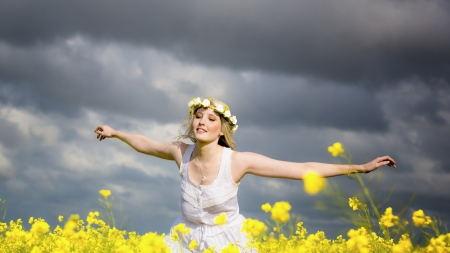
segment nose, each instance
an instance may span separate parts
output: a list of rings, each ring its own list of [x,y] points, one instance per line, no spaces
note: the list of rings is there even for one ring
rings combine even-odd
[[[203,123],[205,119],[203,118],[205,117],[201,117],[199,120],[198,124],[200,125],[204,125],[204,123]]]

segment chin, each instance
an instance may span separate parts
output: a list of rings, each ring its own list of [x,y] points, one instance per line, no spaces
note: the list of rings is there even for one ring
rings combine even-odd
[[[196,141],[198,142],[196,143],[200,142],[207,143],[213,142],[216,140],[213,138],[208,138],[205,136],[194,136]]]

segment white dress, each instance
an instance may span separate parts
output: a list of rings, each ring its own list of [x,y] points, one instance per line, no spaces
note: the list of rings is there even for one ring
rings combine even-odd
[[[188,147],[183,157],[180,168],[181,184],[181,207],[182,215],[177,218],[172,225],[171,232],[173,227],[181,223],[185,223],[187,227],[191,228],[191,233],[184,235],[179,235],[181,239],[181,243],[176,243],[170,240],[170,234],[165,236],[165,240],[173,252],[190,252],[188,245],[194,238],[200,246],[193,252],[201,252],[211,246],[216,246],[215,251],[218,252],[230,243],[237,245],[244,253],[247,240],[245,233],[241,231],[243,223],[245,219],[239,212],[239,208],[237,196],[238,188],[238,184],[234,183],[230,171],[230,160],[232,151],[229,147],[223,149],[222,159],[217,177],[211,185],[196,185],[190,181],[188,171],[188,164],[196,144],[193,144]],[[218,226],[214,222],[214,218],[222,213],[227,214],[226,224]]]

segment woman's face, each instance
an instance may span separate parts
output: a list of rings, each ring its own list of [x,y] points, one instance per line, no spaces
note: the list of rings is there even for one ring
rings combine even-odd
[[[194,113],[194,118],[192,122],[192,129],[196,140],[202,142],[209,142],[214,141],[219,138],[223,134],[221,130],[221,120],[219,115],[213,109],[209,108],[200,108]]]

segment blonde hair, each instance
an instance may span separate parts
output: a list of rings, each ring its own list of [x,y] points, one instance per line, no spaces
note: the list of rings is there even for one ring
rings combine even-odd
[[[230,148],[235,151],[236,144],[233,138],[234,131],[232,129],[230,123],[226,120],[222,114],[219,114],[221,122],[221,130],[223,134],[219,138],[218,144],[222,146]],[[192,127],[192,123],[196,110],[203,107],[200,107],[188,115],[188,119],[184,121],[184,124],[180,127],[179,132],[178,140],[180,139],[189,138],[192,142],[196,143],[196,139],[195,139]],[[211,104],[213,106],[221,105],[224,107],[228,106],[222,101],[214,98],[210,98]]]

